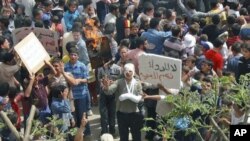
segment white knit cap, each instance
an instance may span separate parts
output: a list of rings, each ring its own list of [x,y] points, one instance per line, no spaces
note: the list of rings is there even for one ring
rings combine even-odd
[[[113,136],[110,134],[106,133],[101,136],[101,141],[114,141]]]

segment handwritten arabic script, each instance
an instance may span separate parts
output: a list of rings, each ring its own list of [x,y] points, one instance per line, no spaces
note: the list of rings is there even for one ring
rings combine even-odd
[[[175,88],[179,89],[180,88],[181,76],[181,60],[162,56],[158,55],[150,54],[144,54],[139,57],[139,69],[140,79],[143,81],[150,82],[148,83],[156,84],[160,83],[164,85],[169,88]]]
[[[177,67],[176,64],[166,63],[168,62],[163,62],[163,64],[162,65],[155,63],[153,59],[152,59],[148,62],[149,64],[149,68],[151,68],[157,71],[163,72],[166,71],[171,71],[176,72],[177,71]]]
[[[59,38],[57,33],[48,29],[40,28],[25,27],[16,29],[12,32],[13,40],[15,45],[17,44],[26,37],[29,33],[33,32],[38,39],[42,44],[43,46],[49,54],[54,55],[56,55],[58,52],[58,40]]]

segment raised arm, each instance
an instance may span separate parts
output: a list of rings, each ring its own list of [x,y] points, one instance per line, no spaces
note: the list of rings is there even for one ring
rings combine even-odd
[[[30,80],[28,86],[25,90],[24,95],[26,97],[30,97],[31,91],[32,93],[32,88],[35,80],[35,76],[33,73],[32,76],[31,75]]]
[[[104,77],[102,80],[102,84],[101,82],[102,86],[102,88],[104,92],[106,95],[110,95],[114,94],[117,89],[118,85],[118,80],[114,81],[114,83],[111,79],[110,81],[109,79]]]
[[[78,128],[77,132],[74,138],[74,141],[84,141],[83,134],[85,127],[88,121],[88,119],[86,117],[86,113],[83,113],[83,116],[81,122],[80,128]]]
[[[207,13],[201,12],[197,12],[197,16],[200,17],[211,17],[218,14],[222,14],[221,13],[229,10],[229,8],[227,5],[224,9],[219,11],[215,13]]]
[[[56,74],[56,71],[52,64],[51,65],[50,61],[46,60],[44,60],[45,65],[46,65],[52,70],[53,74]]]
[[[60,65],[59,70],[62,74],[66,80],[70,85],[77,85],[82,81],[79,79],[75,79],[72,74],[71,76],[70,74],[65,72],[64,67],[64,66],[63,62],[59,62],[61,63],[58,65]]]
[[[182,0],[177,0],[177,3],[180,8],[184,13],[188,13],[188,10],[182,2]]]

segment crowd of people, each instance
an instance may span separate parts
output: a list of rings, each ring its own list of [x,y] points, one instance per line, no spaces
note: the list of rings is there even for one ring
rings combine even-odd
[[[64,133],[75,127],[79,127],[78,133],[74,140],[81,140],[91,137],[90,125],[85,120],[93,114],[91,110],[92,106],[99,106],[101,129],[101,135],[108,133],[114,138],[120,137],[120,141],[128,141],[130,131],[134,141],[144,140],[141,134],[141,128],[146,125],[156,129],[157,122],[147,121],[145,124],[144,117],[157,118],[156,102],[166,97],[159,94],[159,89],[170,95],[178,95],[179,89],[168,89],[162,84],[151,84],[140,80],[140,69],[139,56],[147,53],[179,59],[182,61],[181,89],[188,88],[200,91],[201,95],[212,89],[212,78],[232,75],[238,83],[240,76],[250,72],[250,1],[246,0],[179,0],[168,2],[179,9],[168,9],[160,4],[161,0],[60,0],[56,1],[46,0],[1,0],[0,25],[1,32],[0,41],[0,111],[13,112],[12,116],[16,117],[12,122],[18,130],[25,127],[32,105],[36,106],[38,113],[35,118],[45,125],[49,123],[48,116],[57,115],[65,123],[58,127]],[[52,56],[50,61],[44,61],[45,66],[35,74],[30,74],[15,51],[14,46],[12,31],[22,27],[29,27],[49,29],[56,32],[59,36],[58,43],[59,51],[57,56]],[[241,111],[231,117],[227,123],[234,125],[241,123],[246,115]],[[0,130],[0,137],[4,140],[15,140],[8,129]],[[144,139],[153,140],[158,135],[154,132],[147,132]],[[178,140],[189,140],[184,137],[176,138]],[[103,50],[104,45],[108,45],[108,50]],[[73,140],[70,135],[66,140]],[[114,127],[118,123],[118,131]],[[205,6],[204,10],[201,5]]]

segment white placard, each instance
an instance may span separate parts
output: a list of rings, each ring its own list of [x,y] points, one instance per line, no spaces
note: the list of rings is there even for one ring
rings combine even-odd
[[[14,47],[15,50],[20,57],[24,64],[28,70],[30,74],[35,73],[39,70],[41,69],[41,68],[44,64],[44,60],[50,60],[50,56],[49,55],[42,45],[33,32],[32,32],[27,36],[20,42]]]
[[[180,88],[182,67],[182,62],[180,59],[176,59],[168,57],[158,55],[150,54],[144,54],[139,57],[139,72],[140,78],[141,80],[152,84],[156,84],[160,83],[164,85],[167,88],[173,88],[178,89]]]

